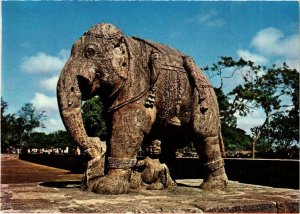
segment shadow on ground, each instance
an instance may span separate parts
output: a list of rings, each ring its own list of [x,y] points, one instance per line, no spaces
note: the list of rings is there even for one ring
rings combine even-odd
[[[81,186],[81,181],[56,181],[52,182],[45,182],[39,183],[40,186],[56,188],[80,188]]]

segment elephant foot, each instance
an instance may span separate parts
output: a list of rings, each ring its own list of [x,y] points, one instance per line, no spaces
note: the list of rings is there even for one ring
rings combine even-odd
[[[107,176],[103,177],[97,178],[97,180],[93,182],[93,186],[90,191],[100,194],[110,194],[114,195],[119,194],[124,194],[129,193],[130,189],[130,185],[128,177],[126,174],[129,174],[130,172],[124,170],[123,172],[108,174]]]
[[[205,179],[203,183],[200,186],[200,188],[207,191],[216,190],[225,190],[228,184],[228,179],[226,174],[224,170],[220,169],[213,173],[214,174],[209,175],[208,179]],[[218,174],[219,175],[215,175],[217,172]],[[221,171],[221,174],[220,172],[218,173],[218,171]]]
[[[105,176],[107,177],[102,177],[98,179],[98,180],[95,184],[92,189],[92,192],[94,192],[98,194],[113,194],[111,195],[124,194],[129,193],[130,189],[130,185],[128,181],[127,180],[113,177]]]

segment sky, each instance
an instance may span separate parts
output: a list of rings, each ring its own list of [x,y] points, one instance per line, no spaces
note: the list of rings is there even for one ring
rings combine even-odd
[[[24,104],[30,102],[39,110],[46,111],[47,118],[44,122],[47,128],[42,130],[47,133],[59,130],[64,130],[58,111],[56,95],[56,84],[61,70],[68,58],[72,44],[89,28],[98,23],[112,23],[122,30],[127,36],[135,36],[159,42],[175,48],[192,57],[201,68],[218,61],[220,56],[231,56],[235,59],[243,58],[264,65],[280,64],[285,61],[291,67],[299,69],[299,6],[297,1],[289,2],[259,2],[244,1],[240,2],[224,1],[151,1],[107,1],[67,2],[63,1],[49,2],[36,1],[38,2],[18,1],[16,2],[2,2],[2,66],[1,95],[8,104],[8,113],[13,113],[20,109]],[[249,133],[251,127],[261,124],[264,120],[264,116],[261,111],[255,111],[246,118],[238,117],[238,127],[242,128]],[[233,87],[239,83],[236,77],[226,82],[225,90]],[[212,79],[212,84],[217,87],[218,81]]]

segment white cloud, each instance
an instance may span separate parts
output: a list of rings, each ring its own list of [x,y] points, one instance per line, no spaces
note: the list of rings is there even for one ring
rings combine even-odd
[[[247,50],[241,50],[241,49],[237,51],[237,55],[247,60],[250,60],[260,65],[276,64],[278,66],[282,66],[283,62],[286,62],[289,67],[299,70],[300,66],[299,64],[300,54],[300,47],[299,34],[289,35],[291,36],[284,36],[283,32],[273,27],[269,27],[261,30],[256,33],[252,40],[250,45],[252,49],[251,51]]]
[[[40,52],[33,56],[25,57],[21,65],[21,70],[28,73],[52,73],[52,76],[39,80],[39,85],[45,90],[51,93],[55,92],[56,87],[59,76],[57,75],[53,75],[53,73],[57,74],[63,67],[67,60],[69,56],[70,52],[64,49],[62,49],[57,55],[53,56],[46,53]],[[48,96],[40,92],[36,92],[30,102],[35,106],[38,110],[45,111],[46,116],[46,120],[44,121],[45,129],[39,129],[36,131],[41,131],[47,133],[53,132],[59,130],[65,130],[64,126],[60,117],[56,96]]]
[[[58,55],[59,56],[66,61],[69,57],[70,55],[70,51],[65,49],[61,49]]]
[[[59,76],[53,76],[50,78],[41,80],[40,83],[40,84],[44,89],[49,91],[53,91],[55,92]]]
[[[201,14],[197,16],[191,18],[186,21],[191,22],[195,22],[200,24],[206,27],[216,28],[223,27],[225,23],[224,19],[220,18],[219,14],[215,11],[211,10],[212,11],[207,11],[205,14]]]
[[[46,114],[49,114],[49,112],[58,112],[58,108],[57,99],[54,95],[54,97],[49,97],[44,94],[36,92],[34,97],[31,101],[31,102],[37,109],[46,111]]]
[[[225,23],[224,20],[219,17],[219,14],[215,11],[209,11],[205,14],[199,15],[197,19],[198,22],[206,26],[211,27],[222,27],[224,24]]]
[[[265,117],[266,117],[261,109],[257,109],[259,110],[254,110],[253,112],[248,114],[247,116],[243,117],[236,114],[235,115],[237,118],[237,127],[242,129],[247,132],[246,133],[250,135],[252,134],[250,129],[254,127],[262,125],[264,123]]]
[[[299,35],[293,35],[286,37],[284,35],[281,31],[277,29],[272,27],[268,27],[258,32],[252,40],[251,45],[259,51],[264,54],[272,56],[274,55],[277,56],[282,56],[286,57],[291,58],[299,57],[299,53],[300,49],[299,44]]]
[[[68,51],[67,51],[63,49],[59,52],[58,56],[52,56],[42,52],[37,53],[35,56],[25,57],[23,59],[21,66],[20,65],[21,70],[30,73],[40,73],[57,72],[61,70],[66,62],[67,61]]]
[[[48,115],[45,121],[43,121],[43,122],[46,128],[37,128],[36,131],[44,132],[48,134],[49,133],[54,132],[60,130],[65,130],[65,128],[61,119],[59,118],[48,118]]]
[[[43,122],[45,126],[45,129],[39,129],[36,131],[41,131],[47,133],[53,132],[59,130],[65,130],[64,126],[60,117],[60,116],[57,103],[57,99],[54,95],[54,97],[45,96],[47,95],[40,93],[36,92],[35,95],[31,101],[31,102],[38,110],[42,110],[45,111],[46,115],[46,120]]]
[[[55,118],[51,118],[46,121],[45,122],[45,126],[47,127],[47,131],[48,133],[60,130],[65,130],[65,128],[61,119],[60,118],[54,119]]]
[[[284,62],[291,68],[296,69],[299,71],[300,71],[300,60],[298,59],[277,59],[275,62],[276,65],[278,66],[282,66]]]
[[[245,60],[250,60],[256,64],[260,65],[264,65],[268,62],[267,58],[261,55],[249,52],[248,50],[238,50],[237,53],[239,57],[244,59]]]

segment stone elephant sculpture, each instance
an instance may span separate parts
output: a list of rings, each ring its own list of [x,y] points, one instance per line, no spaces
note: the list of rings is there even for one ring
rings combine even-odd
[[[204,189],[224,189],[228,182],[224,167],[224,162],[221,156],[222,150],[218,104],[214,90],[207,79],[191,58],[176,50],[161,44],[134,37],[127,37],[114,24],[96,24],[73,44],[71,54],[61,73],[57,87],[57,94],[59,107],[62,119],[66,128],[76,143],[81,146],[90,157],[87,174],[88,178],[86,189],[98,193],[116,194],[127,193],[130,187],[129,182],[132,170],[137,161],[136,156],[143,142],[147,143],[159,138],[162,142],[162,152],[166,153],[165,157],[171,157],[179,139],[183,143],[192,141],[203,163],[205,175],[204,180],[200,187]],[[110,138],[107,144],[107,154],[105,160],[106,171],[103,171],[104,146],[99,138],[87,136],[83,123],[81,112],[81,105],[83,100],[87,100],[97,95],[104,97],[106,106],[111,115],[111,129]]]

